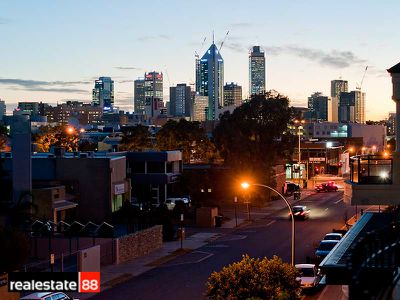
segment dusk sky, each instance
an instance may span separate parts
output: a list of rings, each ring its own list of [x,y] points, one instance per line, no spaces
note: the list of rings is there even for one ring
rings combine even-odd
[[[194,82],[194,51],[205,51],[211,43],[214,29],[218,46],[226,33],[230,31],[221,52],[225,62],[225,82],[236,82],[243,86],[244,98],[248,92],[248,49],[253,45],[260,45],[266,51],[267,69],[267,89],[274,89],[288,96],[294,106],[306,106],[308,96],[317,91],[330,95],[330,81],[340,77],[349,81],[349,89],[353,90],[361,80],[365,67],[369,66],[362,88],[366,95],[366,119],[384,119],[390,111],[395,111],[395,106],[391,99],[391,82],[386,70],[400,61],[400,2],[396,0],[376,1],[267,1],[263,0],[243,1],[166,1],[53,1],[10,1],[0,0],[0,97],[11,109],[11,104],[20,101],[42,101],[52,103],[69,99],[78,99],[90,102],[94,79],[100,76],[111,76],[115,82],[115,105],[126,110],[133,111],[133,80],[144,75],[145,71],[162,71],[164,75],[164,100],[168,100],[169,85]],[[207,41],[201,50],[201,43],[205,36]]]

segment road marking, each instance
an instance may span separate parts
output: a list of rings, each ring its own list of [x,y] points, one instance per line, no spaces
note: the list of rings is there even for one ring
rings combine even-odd
[[[325,212],[326,211],[330,208],[325,208]]]
[[[342,198],[340,199],[339,200],[334,202],[334,204],[337,204],[341,202],[342,201],[344,200]]]
[[[266,224],[266,228],[267,227],[271,225],[277,221],[275,220],[274,220],[270,221],[270,222]]]
[[[193,251],[192,254],[194,253],[198,253],[205,254],[205,256],[197,260],[191,261],[174,263],[162,265],[159,267],[165,267],[163,268],[169,267],[181,265],[190,264],[196,264],[201,262],[205,260],[214,255],[214,253],[207,252],[203,251]]]

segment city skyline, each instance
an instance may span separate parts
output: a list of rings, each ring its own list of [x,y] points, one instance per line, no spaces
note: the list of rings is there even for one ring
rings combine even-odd
[[[366,119],[378,120],[386,117],[396,108],[391,99],[390,78],[386,71],[399,56],[395,54],[400,44],[392,32],[399,24],[396,14],[400,5],[393,1],[386,1],[385,5],[371,1],[353,1],[343,6],[340,14],[334,13],[329,5],[315,1],[304,3],[254,1],[258,10],[250,10],[245,3],[235,3],[236,9],[226,14],[229,1],[204,1],[204,6],[213,8],[207,17],[199,13],[184,1],[156,2],[158,9],[152,13],[159,26],[146,26],[149,17],[142,13],[146,3],[132,3],[125,1],[110,3],[99,1],[97,6],[79,2],[79,7],[70,3],[53,3],[49,0],[38,3],[0,3],[0,33],[5,44],[0,51],[3,59],[0,77],[0,99],[5,100],[9,111],[12,103],[20,101],[41,101],[54,103],[69,99],[75,99],[90,102],[94,80],[102,76],[110,76],[115,82],[115,106],[133,111],[133,81],[146,72],[155,71],[164,72],[164,101],[169,99],[169,87],[181,83],[195,83],[195,50],[201,55],[211,43],[214,29],[218,47],[226,32],[231,31],[221,51],[224,61],[224,82],[236,82],[243,87],[244,98],[248,93],[248,50],[255,45],[260,45],[265,52],[268,83],[266,89],[274,89],[288,96],[294,106],[307,106],[307,97],[317,91],[329,96],[331,80],[342,78],[349,82],[349,91],[356,90],[356,83],[360,83],[365,66],[369,66],[362,88],[366,95]],[[111,21],[105,27],[99,22],[97,16],[105,10]],[[172,20],[176,7],[180,7],[183,17],[178,20]],[[207,40],[201,49],[204,36]]]

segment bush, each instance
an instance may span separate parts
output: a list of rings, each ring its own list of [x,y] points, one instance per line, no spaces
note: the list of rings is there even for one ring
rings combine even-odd
[[[250,258],[248,255],[244,255],[241,261],[237,262],[225,267],[219,272],[213,272],[209,278],[207,284],[206,296],[210,299],[280,299],[300,299],[300,283],[296,278],[299,274],[295,267],[287,263],[283,263],[281,259],[276,256],[268,260],[267,258],[261,259]]]
[[[30,247],[29,242],[25,235],[21,232],[14,229],[0,229],[0,243],[1,247],[0,256],[0,273],[5,272],[9,272],[17,270],[21,268],[23,264],[27,261],[29,257]]]

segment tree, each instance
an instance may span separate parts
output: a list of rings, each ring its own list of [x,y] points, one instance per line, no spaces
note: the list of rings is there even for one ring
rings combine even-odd
[[[181,150],[184,163],[188,163],[194,160],[208,162],[212,160],[216,157],[216,149],[213,143],[208,138],[203,128],[201,128],[199,122],[190,122],[182,119],[178,122],[169,120],[156,135],[157,144],[157,148],[162,151],[173,150]]]
[[[72,127],[63,125],[54,127],[48,126],[40,126],[38,133],[33,135],[33,142],[37,144],[38,152],[48,152],[52,146],[65,148],[66,151],[77,151],[78,149],[79,136],[77,131]]]
[[[268,92],[260,95],[253,95],[251,100],[235,109],[233,113],[226,112],[221,116],[219,124],[214,131],[215,143],[226,164],[238,173],[257,178],[258,183],[271,184],[272,168],[277,159],[290,158],[294,148],[295,138],[288,130],[288,125],[293,115],[293,109],[289,107],[289,98],[273,92]]]
[[[7,145],[8,139],[8,135],[7,128],[4,126],[0,126],[0,152],[3,151],[8,151],[10,150],[8,146]]]
[[[221,271],[212,273],[207,282],[207,288],[206,295],[211,299],[239,299],[300,299],[300,282],[296,279],[299,275],[295,267],[287,263],[283,263],[281,259],[274,255],[272,259],[251,258],[245,254],[240,262],[236,262],[225,267]]]
[[[123,138],[120,144],[120,149],[127,151],[143,151],[152,148],[151,143],[151,138],[150,133],[147,126],[138,125],[136,126],[130,126],[122,127]]]

